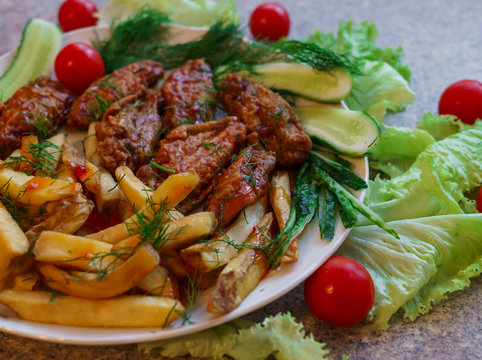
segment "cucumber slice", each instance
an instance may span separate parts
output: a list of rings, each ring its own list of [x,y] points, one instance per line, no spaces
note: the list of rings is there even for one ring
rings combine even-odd
[[[270,63],[258,65],[254,69],[257,74],[246,74],[242,73],[242,75],[262,83],[275,89],[288,91],[292,93],[315,101],[328,102],[338,102],[349,95],[353,86],[353,79],[351,75],[343,69],[335,69],[329,72],[317,72],[307,65],[296,63]]]
[[[315,143],[325,144],[344,154],[357,157],[362,156],[377,142],[380,134],[380,128],[376,120],[366,113],[362,112],[342,109],[329,105],[320,104],[316,106],[312,106],[294,107],[296,113],[300,118],[302,124]]]
[[[62,37],[62,33],[58,26],[50,22],[39,19],[30,19],[25,26],[23,32],[21,41],[15,57],[10,66],[0,79],[0,101],[4,101],[10,97],[16,90],[42,75],[46,75],[50,74],[55,57],[60,48]]]

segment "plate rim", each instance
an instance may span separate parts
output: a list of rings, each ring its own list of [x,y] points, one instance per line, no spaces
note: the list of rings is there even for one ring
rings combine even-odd
[[[283,287],[278,291],[251,305],[245,307],[241,305],[231,312],[197,324],[175,328],[168,328],[166,333],[163,328],[144,328],[126,327],[122,328],[106,327],[90,327],[68,326],[36,322],[15,318],[0,318],[0,331],[10,334],[53,343],[87,345],[113,345],[137,343],[168,339],[186,335],[207,329],[235,319],[253,312],[282,297],[299,285],[309,276],[339,248],[352,230],[344,228],[338,239],[333,240],[333,246],[316,261],[304,268],[296,279],[288,285]],[[71,335],[61,336],[48,335],[48,330],[45,334],[41,329],[55,329],[59,333],[64,329],[81,329],[86,333],[90,328],[107,332],[111,331],[112,335],[101,337],[97,335],[76,337]],[[63,34],[62,43],[64,45],[79,37],[93,35],[98,31],[108,31],[108,26],[92,26]],[[368,181],[369,174],[368,159],[364,158],[349,158],[353,161],[361,162],[357,164],[364,172],[364,180]],[[190,31],[194,34],[200,34],[208,30],[205,28],[184,26],[171,24],[171,27],[181,31]],[[12,50],[0,56],[0,64],[5,58],[12,57],[16,50]],[[364,189],[355,193],[362,202],[368,190]],[[283,269],[284,273],[298,264],[294,263]],[[203,292],[206,297],[210,290]],[[313,219],[309,227],[313,227]],[[306,238],[308,233],[301,236]],[[263,283],[266,276],[258,286]],[[2,303],[0,307],[5,307]]]

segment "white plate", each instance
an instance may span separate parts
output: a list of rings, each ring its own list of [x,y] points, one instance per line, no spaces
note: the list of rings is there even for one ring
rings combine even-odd
[[[277,271],[270,273],[242,303],[237,309],[224,316],[217,316],[207,313],[205,310],[210,290],[204,292],[191,313],[190,319],[195,324],[183,327],[180,320],[173,323],[167,328],[96,328],[63,326],[31,322],[20,319],[9,309],[0,304],[0,313],[6,315],[6,318],[0,318],[0,330],[8,333],[46,341],[75,344],[104,345],[143,342],[171,338],[199,331],[234,319],[258,309],[282,296],[300,284],[334,253],[350,232],[344,228],[339,218],[338,220],[334,240],[330,242],[320,241],[319,230],[315,220],[306,228],[300,239],[299,258],[297,263],[287,266]],[[199,28],[189,28],[172,26],[173,42],[184,42],[192,40],[203,34],[206,30]],[[87,28],[63,35],[63,45],[76,41],[88,42],[95,38],[95,28]],[[364,159],[350,159],[353,163],[355,172],[364,179],[368,179],[368,160]],[[13,51],[0,57],[0,73],[4,72],[14,57],[15,52]],[[106,37],[109,33],[107,28],[97,28],[99,37]],[[364,196],[366,191],[361,191],[354,194],[361,200]]]

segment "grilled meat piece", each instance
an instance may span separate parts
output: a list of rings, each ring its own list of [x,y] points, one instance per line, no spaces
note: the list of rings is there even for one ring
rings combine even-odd
[[[311,140],[300,124],[299,119],[290,106],[283,98],[263,85],[235,74],[229,74],[221,84],[220,99],[229,114],[240,118],[246,125],[250,133],[257,133],[262,144],[269,150],[276,152],[277,164],[287,166],[299,164],[306,160],[312,147]]]
[[[172,129],[182,124],[195,124],[213,120],[215,113],[216,94],[214,88],[213,77],[209,66],[203,59],[189,60],[186,64],[171,73],[162,86],[162,93],[165,103],[165,110],[164,117],[170,125]]]
[[[141,93],[148,86],[154,84],[162,77],[164,72],[161,64],[151,60],[147,60],[131,64],[117,70],[95,81],[73,104],[68,122],[68,126],[80,129],[86,129],[91,121],[100,121],[104,113],[111,104],[120,99],[129,95]]]
[[[173,130],[169,135],[160,142],[160,147],[154,162],[162,167],[176,173],[189,172],[197,174],[201,177],[201,182],[192,192],[189,197],[180,204],[178,208],[185,213],[197,206],[211,191],[215,179],[225,166],[229,165],[232,155],[237,153],[246,140],[246,126],[234,117],[227,117],[218,121],[189,125],[182,125]],[[147,165],[140,168],[136,175],[155,188],[164,179],[173,173],[167,172],[151,165]]]
[[[19,89],[3,104],[0,103],[0,157],[3,158],[21,146],[21,137],[26,134],[36,134],[42,139],[48,137],[50,133],[54,132],[60,125],[64,123],[69,110],[75,99],[74,94],[67,89],[64,85],[57,81],[44,77],[39,77],[38,79]]]
[[[206,201],[204,209],[215,213],[217,218],[222,226],[228,224],[243,208],[256,202],[258,199],[266,194],[270,187],[269,177],[275,166],[276,162],[276,155],[273,151],[258,150],[253,147],[244,148],[230,166],[224,170],[217,183],[213,191]]]
[[[117,167],[123,165],[127,166],[135,172],[139,167],[147,163],[149,158],[149,154],[154,153],[158,138],[162,128],[162,121],[159,115],[160,106],[162,102],[160,92],[148,89],[147,92],[139,96],[133,95],[123,98],[110,106],[103,116],[102,121],[96,125],[96,135],[98,142],[98,152],[104,162],[104,167],[114,174]]]

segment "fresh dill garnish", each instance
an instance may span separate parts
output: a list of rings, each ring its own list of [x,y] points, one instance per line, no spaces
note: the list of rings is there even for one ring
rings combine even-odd
[[[49,304],[52,304],[54,300],[58,293],[58,291],[54,289],[51,294],[50,298],[49,299]]]
[[[139,12],[123,22],[113,22],[111,39],[104,41],[97,40],[93,45],[102,56],[108,72],[137,61],[148,59],[155,60],[163,64],[166,69],[176,68],[184,64],[187,60],[202,58],[210,65],[217,79],[230,72],[244,71],[255,72],[255,65],[277,61],[303,63],[310,66],[317,71],[329,71],[340,67],[350,72],[357,72],[353,61],[348,56],[336,54],[315,44],[294,40],[283,40],[272,43],[257,40],[247,43],[243,38],[243,33],[237,24],[220,21],[214,23],[204,35],[197,40],[179,44],[170,45],[166,42],[169,33],[168,16],[157,10],[149,8],[144,8]]]
[[[91,114],[89,121],[92,122],[99,121],[102,116],[110,106],[112,103],[111,101],[107,102],[101,97],[97,94],[96,93],[88,92],[95,97],[96,101],[96,102],[91,103],[88,105],[88,109]]]
[[[34,174],[38,176],[42,176],[54,178],[57,171],[56,167],[57,161],[55,155],[61,153],[62,151],[58,146],[47,140],[45,140],[38,143],[32,143],[28,144],[28,149],[27,153],[33,158],[29,159],[23,156],[12,156],[8,158],[0,165],[0,169],[8,167],[14,167],[20,163],[26,163],[29,165],[29,169],[26,173],[30,175]]]
[[[54,131],[54,130],[51,123],[46,118],[45,114],[41,113],[39,114],[38,114],[35,120],[31,122],[28,122],[28,124],[34,126],[36,130],[32,133],[37,136],[39,140],[43,140],[48,138],[52,136]]]
[[[130,234],[139,234],[141,240],[138,244],[146,243],[150,244],[157,250],[161,249],[165,243],[175,237],[183,228],[178,229],[174,232],[168,232],[167,221],[168,223],[170,209],[167,209],[166,202],[163,202],[159,204],[154,203],[151,196],[148,196],[146,203],[146,211],[143,212],[139,211],[135,211],[135,219],[131,222],[126,222],[126,225]]]
[[[173,173],[177,172],[175,170],[166,168],[158,164],[153,161],[150,161],[150,165],[151,165],[159,169],[169,173]]]
[[[106,73],[109,73],[117,69],[137,61],[151,59],[156,59],[150,54],[157,51],[157,43],[166,43],[169,33],[169,17],[160,11],[144,7],[144,8],[123,22],[114,21],[111,26],[112,30],[111,39],[103,41],[98,38],[93,42],[94,46],[101,55],[104,62]]]

